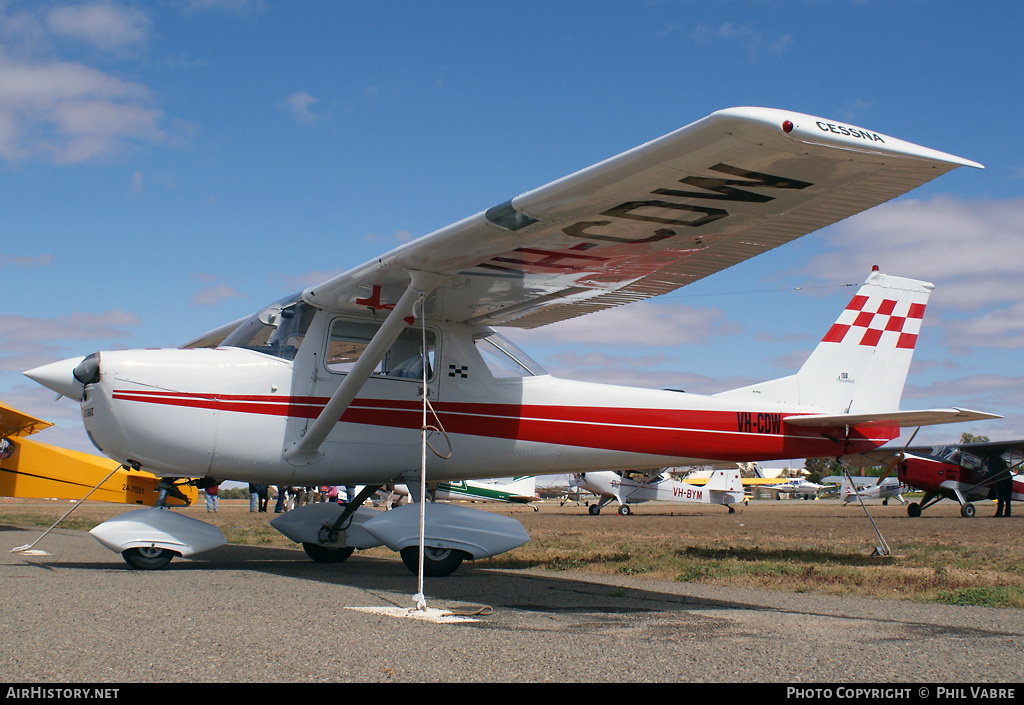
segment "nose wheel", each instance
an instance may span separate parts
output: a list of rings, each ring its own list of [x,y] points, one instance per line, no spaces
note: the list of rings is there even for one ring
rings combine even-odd
[[[121,554],[124,560],[132,567],[139,570],[158,570],[166,567],[176,554],[168,549],[163,549],[155,547],[138,547],[124,550]]]

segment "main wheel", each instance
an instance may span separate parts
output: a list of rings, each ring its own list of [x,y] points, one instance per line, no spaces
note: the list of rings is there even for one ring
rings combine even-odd
[[[588,511],[590,515],[595,516],[599,515],[600,511],[600,507],[597,505],[590,505]]]
[[[921,516],[922,510],[920,504],[915,502],[908,505],[907,510],[908,516],[912,518],[916,518]]]
[[[126,548],[121,554],[123,558],[131,567],[141,570],[156,570],[164,568],[172,559],[176,555],[172,550],[153,547]]]
[[[627,516],[631,514],[631,510],[628,505],[622,504],[618,509],[618,514],[622,516]]]
[[[456,549],[424,547],[424,577],[444,577],[454,572],[468,555],[464,552]],[[418,573],[419,565],[419,546],[411,546],[400,550],[400,555],[404,564],[412,573]]]
[[[967,503],[961,507],[961,516],[967,518],[975,517],[976,509],[973,504]]]
[[[303,548],[309,558],[318,563],[339,563],[344,561],[351,556],[354,551],[354,547],[329,547],[313,543],[302,543]]]

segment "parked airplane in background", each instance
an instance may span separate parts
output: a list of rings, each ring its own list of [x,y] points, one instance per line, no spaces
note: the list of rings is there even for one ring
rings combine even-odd
[[[878,482],[878,478],[872,477],[853,477],[854,483],[847,476],[842,476],[840,480],[840,497],[845,505],[859,498],[863,500],[874,500],[881,499],[883,504],[887,506],[889,498],[895,497],[904,507],[909,503],[902,497],[902,493],[906,488],[895,478],[886,478],[883,482]],[[864,480],[855,486],[855,481]]]
[[[975,517],[976,509],[972,502],[996,498],[995,491],[997,482],[1009,475],[1012,483],[1012,501],[1024,501],[1024,478],[1015,472],[1024,462],[1024,440],[950,444],[941,446],[921,446],[898,449],[882,449],[858,454],[850,459],[852,464],[889,465],[880,480],[885,480],[894,468],[899,482],[924,492],[921,502],[910,503],[907,507],[909,517],[919,517],[924,509],[944,499],[950,499],[960,504],[962,517]],[[992,460],[1000,458],[998,467],[993,468]]]
[[[781,499],[782,495],[790,495],[795,498],[801,496],[806,500],[818,497],[820,493],[835,490],[835,485],[822,485],[799,478],[786,479],[774,478],[774,484],[771,478],[766,477],[763,470],[755,463],[753,467],[756,477],[759,481],[758,488],[763,491],[767,491],[777,500]]]
[[[95,488],[89,499],[117,503],[156,506],[163,493],[165,503],[171,506],[187,506],[197,499],[198,489],[183,483],[173,486],[150,473],[125,470],[119,463],[106,458],[41,443],[28,437],[53,425],[0,402],[0,496],[23,498],[47,498],[81,500]]]
[[[28,377],[80,403],[84,424],[96,447],[120,462],[165,476],[295,485],[366,485],[365,492],[331,517],[307,507],[287,513],[290,535],[333,561],[370,545],[387,545],[418,571],[421,542],[430,575],[450,574],[464,559],[494,555],[529,540],[521,524],[510,518],[462,506],[428,503],[420,541],[419,509],[413,504],[386,513],[356,508],[382,484],[459,481],[499,476],[552,474],[841,455],[875,448],[898,436],[901,427],[992,418],[963,409],[899,410],[900,397],[932,284],[873,272],[796,375],[709,396],[554,379],[490,326],[532,328],[664,294],[897,196],[960,166],[981,165],[877,133],[806,115],[762,108],[727,109],[601,163],[506,201],[403,246],[177,349],[103,351],[26,371]],[[181,544],[151,532],[147,517],[135,514],[136,533],[173,555]],[[447,441],[445,452],[427,456],[421,436]],[[181,534],[193,530],[181,516]]]
[[[790,495],[795,498],[801,497],[805,500],[816,499],[822,492],[831,491],[837,488],[833,485],[822,485],[805,480],[801,478],[794,478],[774,485],[761,485],[758,489],[771,493],[776,500],[780,500],[782,495]]]
[[[716,470],[705,484],[700,486],[673,479],[663,472],[611,471],[582,473],[575,475],[579,487],[600,496],[599,503],[589,506],[589,513],[596,516],[604,506],[613,501],[619,503],[618,514],[624,516],[632,513],[629,505],[654,500],[678,503],[719,504],[727,506],[730,513],[735,511],[733,505],[744,502],[744,494],[738,467],[727,470]]]
[[[433,483],[427,487],[428,498],[432,501],[460,501],[514,503],[527,504],[540,499],[536,492],[536,476],[514,478],[510,484],[497,481],[460,481]],[[394,486],[394,494],[400,497],[412,496],[409,489],[405,484]]]

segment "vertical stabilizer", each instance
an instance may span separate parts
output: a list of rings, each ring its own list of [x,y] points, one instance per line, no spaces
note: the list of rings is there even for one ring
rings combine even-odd
[[[920,329],[925,308],[933,285],[926,282],[882,274],[875,268],[796,375],[722,393],[719,397],[738,397],[753,398],[763,402],[793,404],[814,408],[823,412],[859,414],[897,411]]]
[[[710,490],[726,492],[743,492],[742,483],[739,468],[729,469],[715,470],[705,485],[705,489]]]

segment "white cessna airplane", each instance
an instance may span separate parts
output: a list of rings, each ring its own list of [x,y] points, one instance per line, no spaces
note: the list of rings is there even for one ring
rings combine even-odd
[[[858,499],[867,500],[874,500],[881,499],[883,504],[888,504],[889,498],[896,498],[904,507],[909,503],[902,497],[902,493],[908,489],[894,477],[886,478],[880,482],[877,477],[855,477],[852,482],[848,476],[842,476],[840,483],[840,497],[845,505]]]
[[[579,487],[600,496],[599,503],[589,506],[589,513],[596,516],[604,506],[614,500],[619,503],[618,514],[624,516],[631,514],[630,504],[657,500],[678,503],[719,504],[727,506],[731,514],[735,511],[733,505],[744,502],[744,492],[738,468],[715,470],[703,486],[673,479],[668,474],[658,470],[648,472],[640,471],[610,471],[579,473],[574,476]]]
[[[762,485],[758,487],[759,490],[766,491],[772,494],[776,500],[781,499],[781,495],[785,494],[792,495],[794,498],[801,497],[806,500],[817,497],[819,493],[825,490],[834,489],[836,486],[823,485],[815,483],[799,478],[793,478],[779,483],[775,485]]]
[[[431,233],[176,349],[107,350],[26,371],[32,379],[80,403],[85,428],[100,451],[132,468],[142,468],[168,479],[191,478],[201,487],[224,480],[290,485],[366,485],[365,494],[344,508],[323,504],[288,513],[288,534],[316,560],[341,561],[355,549],[382,544],[401,553],[409,568],[419,569],[419,511],[414,504],[385,513],[358,506],[377,486],[418,481],[423,467],[430,482],[838,455],[872,449],[898,436],[901,426],[973,420],[992,416],[955,408],[900,412],[899,401],[931,285],[874,271],[796,375],[709,396],[554,379],[491,326],[536,327],[664,294],[909,191],[955,168],[979,164],[843,123],[775,109],[739,108],[724,111]],[[529,540],[520,523],[508,517],[465,507],[429,503],[423,529],[426,575],[450,574],[464,559],[493,555]],[[153,568],[214,545],[223,538],[168,510],[148,508],[95,528],[96,537],[138,567]],[[423,459],[421,428],[441,450]]]

